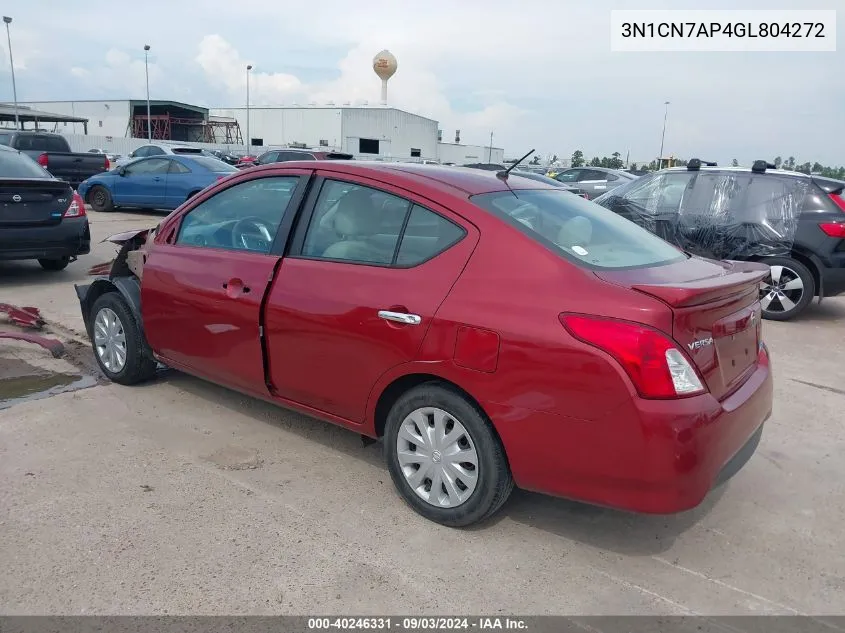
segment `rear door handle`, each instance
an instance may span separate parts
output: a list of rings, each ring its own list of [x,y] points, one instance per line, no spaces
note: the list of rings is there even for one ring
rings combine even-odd
[[[400,312],[395,312],[387,310],[382,310],[378,312],[378,317],[386,320],[409,325],[419,325],[421,322],[421,318],[419,315]]]

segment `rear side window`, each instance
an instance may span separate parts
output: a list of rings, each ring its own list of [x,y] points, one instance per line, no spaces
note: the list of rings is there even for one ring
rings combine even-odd
[[[5,178],[53,178],[50,174],[28,156],[14,151],[4,151],[0,150],[0,175]]]
[[[474,195],[471,199],[475,204],[499,217],[536,241],[576,263],[590,268],[607,269],[619,269],[655,266],[683,260],[686,256],[676,248],[646,230],[606,209],[565,191],[555,190],[518,190]]]
[[[465,230],[443,217],[418,205],[413,205],[404,231],[396,260],[396,265],[405,267],[417,265],[436,256],[458,242],[465,234]]]

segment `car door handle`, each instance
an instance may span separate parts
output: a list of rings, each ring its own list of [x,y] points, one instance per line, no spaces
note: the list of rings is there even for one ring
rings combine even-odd
[[[386,320],[409,325],[419,325],[422,319],[419,315],[400,312],[395,312],[387,310],[382,310],[378,312],[378,317]]]
[[[155,181],[160,181],[161,179],[162,178],[157,176],[152,179]]]

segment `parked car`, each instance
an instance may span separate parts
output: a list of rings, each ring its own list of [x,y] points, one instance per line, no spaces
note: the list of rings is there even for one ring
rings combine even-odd
[[[235,166],[239,169],[241,169],[254,166],[255,162],[256,162],[258,157],[252,154],[244,154],[239,156],[238,160]]]
[[[118,207],[132,207],[156,209],[174,209],[206,187],[238,170],[222,161],[199,154],[173,154],[139,159],[105,174],[88,179],[79,186],[79,194],[98,212],[109,212]]]
[[[235,165],[239,162],[240,157],[230,152],[221,150],[209,150],[209,154],[218,159],[231,165]]]
[[[636,179],[638,177],[622,170],[594,167],[578,167],[566,169],[556,173],[553,177],[561,182],[575,186],[592,199],[618,186]]]
[[[752,168],[706,166],[698,159],[692,159],[687,167],[675,167],[644,176],[632,183],[616,189],[596,199],[597,203],[642,226],[692,253],[711,258],[762,262],[770,266],[771,274],[764,282],[760,292],[764,318],[786,321],[800,314],[815,296],[821,298],[845,293],[845,182],[794,172],[773,169],[763,161],[757,161]]]
[[[370,438],[382,438],[389,472],[400,494],[419,514],[445,525],[466,526],[490,516],[505,502],[514,484],[527,489],[640,512],[673,513],[697,506],[712,487],[733,474],[754,452],[773,403],[769,355],[762,339],[757,288],[767,269],[759,264],[709,261],[690,256],[625,219],[566,191],[522,178],[501,178],[487,171],[394,163],[314,161],[275,164],[242,171],[202,192],[152,229],[113,237],[122,247],[109,275],[76,287],[81,310],[99,366],[111,380],[128,386],[153,377],[158,362],[280,405],[317,416]],[[343,455],[335,455],[332,468],[342,469]]]
[[[89,177],[107,171],[110,167],[107,156],[88,153],[73,153],[66,138],[59,134],[34,131],[11,131],[0,131],[0,144],[23,152],[54,176],[69,183],[74,187]]]
[[[83,201],[67,182],[57,179],[24,153],[0,144],[0,260],[24,260],[37,259],[44,270],[55,271],[62,270],[79,256],[90,252],[90,231]]]
[[[203,148],[193,146],[168,143],[151,144],[143,145],[129,153],[126,157],[118,161],[115,166],[118,167],[124,166],[135,159],[158,156],[179,155],[189,155],[200,156],[204,155],[213,157],[208,151]]]
[[[354,160],[354,155],[341,152],[294,149],[281,149],[279,150],[271,150],[259,156],[254,162],[255,165],[263,165],[273,163],[306,160]]]
[[[107,152],[103,149],[99,148],[93,148],[88,150],[88,154],[89,153],[104,155],[108,158],[109,162],[109,168],[116,165],[117,161],[121,159],[122,155],[114,153]]]
[[[511,172],[513,176],[517,176],[544,183],[550,186],[562,189],[586,198],[587,196],[576,187],[566,184],[538,173],[528,171],[516,170],[516,169]]]

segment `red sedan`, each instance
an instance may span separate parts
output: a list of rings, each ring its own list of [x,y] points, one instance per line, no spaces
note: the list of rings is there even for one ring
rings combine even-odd
[[[420,514],[443,525],[464,526],[491,516],[505,501],[514,486],[592,503],[647,513],[673,513],[695,507],[713,487],[737,471],[754,452],[773,404],[770,360],[762,339],[758,286],[768,271],[757,264],[711,261],[689,256],[634,224],[586,200],[538,182],[491,172],[422,165],[327,161],[272,164],[235,174],[189,200],[151,231],[115,238],[124,245],[108,276],[76,289],[99,366],[115,383],[132,384],[153,377],[157,362],[382,440],[387,464],[400,495]]]

